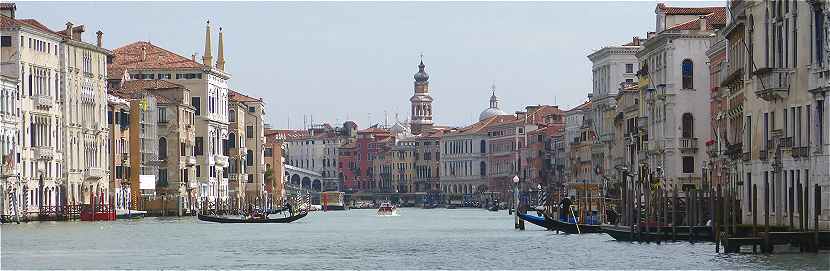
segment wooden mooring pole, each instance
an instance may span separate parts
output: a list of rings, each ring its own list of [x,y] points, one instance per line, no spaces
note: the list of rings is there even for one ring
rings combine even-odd
[[[770,252],[769,245],[769,209],[770,205],[769,196],[769,183],[768,179],[764,179],[764,204],[765,212],[764,216],[765,230],[765,238],[762,249],[764,253]]]
[[[757,185],[753,184],[751,193],[752,207],[752,221],[753,219],[752,235],[753,237],[757,237]],[[752,245],[753,253],[757,253],[757,249],[755,244]]]

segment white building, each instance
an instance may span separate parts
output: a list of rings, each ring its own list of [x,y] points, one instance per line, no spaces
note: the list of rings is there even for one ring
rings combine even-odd
[[[645,90],[645,100],[641,102],[641,118],[639,123],[646,126],[646,135],[641,135],[647,157],[646,161],[651,171],[662,172],[662,178],[668,186],[674,184],[680,189],[701,188],[702,182],[701,166],[706,157],[702,144],[698,139],[706,138],[710,133],[710,100],[708,58],[706,53],[715,30],[726,25],[725,8],[692,8],[699,16],[690,16],[687,8],[675,16],[673,12],[678,9],[659,4],[657,10],[657,34],[648,38],[643,44],[643,49],[636,54],[640,64],[640,75],[649,80],[641,81],[640,88]],[[680,18],[691,17],[687,22]]]
[[[78,202],[89,203],[91,194],[99,195],[103,194],[105,199],[109,198],[110,181],[109,162],[109,129],[106,116],[108,100],[107,96],[106,73],[107,60],[113,54],[102,47],[102,32],[97,32],[97,44],[90,44],[83,41],[82,37],[85,27],[66,23],[66,29],[60,32],[64,36],[60,52],[61,74],[62,78],[58,97],[60,113],[62,117],[60,142],[65,166],[64,177],[70,190],[67,196],[70,205]]]
[[[14,19],[15,6],[2,4],[2,10],[0,34],[3,42],[1,57],[3,74],[7,79],[5,85],[11,83],[12,78],[18,79],[16,90],[20,102],[14,106],[20,110],[18,117],[19,133],[16,153],[15,162],[20,164],[18,174],[20,182],[13,178],[5,178],[6,191],[15,191],[20,212],[37,213],[42,206],[54,206],[63,201],[59,197],[65,188],[62,184],[62,151],[58,136],[61,132],[61,112],[57,103],[61,82],[61,64],[60,49],[63,36],[49,29],[34,19]],[[69,192],[76,192],[79,187],[75,187]]]
[[[588,58],[592,63],[593,90],[591,99],[592,105],[591,113],[593,121],[593,128],[599,140],[592,145],[592,157],[593,165],[599,172],[607,177],[615,175],[613,160],[610,156],[614,134],[614,125],[613,121],[616,116],[616,95],[622,84],[635,84],[638,65],[636,54],[640,47],[640,37],[634,37],[631,42],[620,46],[611,46],[605,47],[589,55]],[[596,175],[596,170],[591,172],[593,181],[599,181],[600,177]]]
[[[228,138],[228,85],[231,75],[224,71],[223,39],[220,34],[218,58],[214,66],[211,50],[211,32],[209,23],[206,27],[205,48],[202,63],[196,62],[195,54],[189,59],[154,45],[149,42],[136,42],[114,49],[114,62],[108,66],[110,87],[116,87],[124,80],[163,79],[183,86],[191,91],[191,104],[195,109],[195,142],[193,146],[185,146],[185,153],[191,153],[196,156],[198,161],[195,167],[195,182],[188,185],[188,190],[198,190],[190,194],[198,195],[198,201],[216,202],[217,198],[225,203],[228,197],[228,178],[223,174],[229,165],[229,161],[223,149]]]

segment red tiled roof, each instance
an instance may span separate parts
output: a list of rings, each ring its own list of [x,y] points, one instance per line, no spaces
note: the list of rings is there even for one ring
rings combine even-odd
[[[669,7],[662,3],[657,3],[657,10],[668,15],[705,15],[713,13],[719,10],[724,10],[724,7],[696,7],[692,8],[684,7]]]
[[[164,89],[185,88],[184,86],[177,84],[164,80],[129,80],[122,82],[121,87],[115,91],[124,92],[134,92],[146,90],[159,90]]]
[[[57,34],[57,32],[53,31],[38,21],[34,19],[13,19],[4,15],[0,15],[0,27],[16,27],[21,25],[25,25],[48,33]]]
[[[120,78],[126,69],[193,69],[205,67],[204,65],[195,61],[154,45],[149,42],[139,41],[117,48],[113,50],[114,56],[113,63],[108,65],[108,78]],[[146,57],[142,59],[142,48],[145,48]]]
[[[261,98],[259,99],[254,98],[243,94],[233,90],[230,90],[229,94],[228,95],[229,100],[239,102],[261,102],[262,100]]]
[[[592,105],[592,102],[589,100],[578,106],[569,110],[567,110],[568,112],[576,110],[590,109]]]
[[[725,7],[721,9],[717,10],[712,13],[705,15],[704,18],[706,19],[707,29],[711,30],[719,28],[723,26],[727,23]],[[700,18],[697,18],[685,23],[679,24],[665,30],[700,30]]]
[[[358,133],[389,133],[389,131],[384,129],[374,127],[370,127],[362,130],[359,130]]]
[[[15,3],[12,3],[0,2],[0,9],[4,9],[15,8],[16,10],[16,6]]]

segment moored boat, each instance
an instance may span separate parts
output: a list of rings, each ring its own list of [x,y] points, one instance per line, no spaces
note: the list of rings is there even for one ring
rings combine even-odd
[[[603,233],[602,227],[600,225],[575,223],[568,221],[562,221],[545,216],[546,223],[550,225],[549,229],[556,230],[571,234],[596,233]]]
[[[676,226],[673,230],[671,226],[654,227],[650,227],[645,231],[646,227],[641,227],[644,231],[638,231],[637,228],[632,229],[630,226],[622,226],[606,225],[601,227],[603,231],[618,241],[668,241],[673,240],[690,241],[713,241],[712,233],[712,228],[707,226],[696,226],[692,227],[686,226]]]
[[[549,230],[553,229],[552,228],[552,224],[544,217],[537,216],[526,214],[518,214],[519,218],[520,218],[528,222],[538,226],[543,227]]]
[[[320,196],[321,204],[322,211],[341,210],[346,210],[346,205],[344,200],[345,194],[344,192],[332,191],[328,191],[324,192],[321,192]]]
[[[255,215],[247,217],[225,217],[212,215],[198,214],[198,219],[202,221],[210,222],[223,223],[289,223],[300,219],[306,216],[308,212],[301,212],[301,213],[292,215],[287,217],[277,218],[270,218],[266,215]]]
[[[118,209],[120,210],[116,210],[116,218],[119,219],[133,219],[144,218],[147,212],[146,211],[132,210],[124,210]]]

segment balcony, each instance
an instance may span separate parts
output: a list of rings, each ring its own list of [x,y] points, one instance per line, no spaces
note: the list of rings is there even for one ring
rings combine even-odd
[[[679,143],[679,148],[681,152],[689,152],[693,153],[697,151],[698,147],[698,142],[697,138],[680,138]]]
[[[796,148],[792,148],[792,157],[795,158],[809,158],[809,153],[810,147],[794,147]]]
[[[84,179],[87,180],[99,180],[105,177],[105,170],[102,168],[88,168],[84,170]]]
[[[783,138],[780,138],[779,141],[779,145],[781,148],[788,149],[792,147],[793,142],[793,138],[791,137],[787,137]]]
[[[53,158],[55,154],[54,150],[50,147],[44,146],[39,146],[37,147],[33,147],[31,148],[35,159],[44,159],[49,160]]]
[[[53,101],[51,96],[45,95],[35,95],[31,97],[34,107],[38,108],[39,107],[50,108],[50,107],[54,106],[54,101]]]
[[[603,142],[612,142],[614,137],[614,133],[606,133],[601,135],[600,136],[600,141]]]
[[[646,129],[647,127],[648,117],[646,117],[642,116],[644,117],[638,117],[637,120],[637,127],[641,129]]]
[[[214,161],[217,167],[218,166],[223,167],[227,167],[229,164],[228,156],[216,155],[214,155]]]
[[[763,68],[758,70],[755,74],[754,84],[756,89],[755,93],[757,97],[769,102],[786,98],[789,92],[792,69],[776,68]]]
[[[195,156],[183,156],[180,161],[184,161],[187,166],[193,166],[197,164],[197,160]]]

